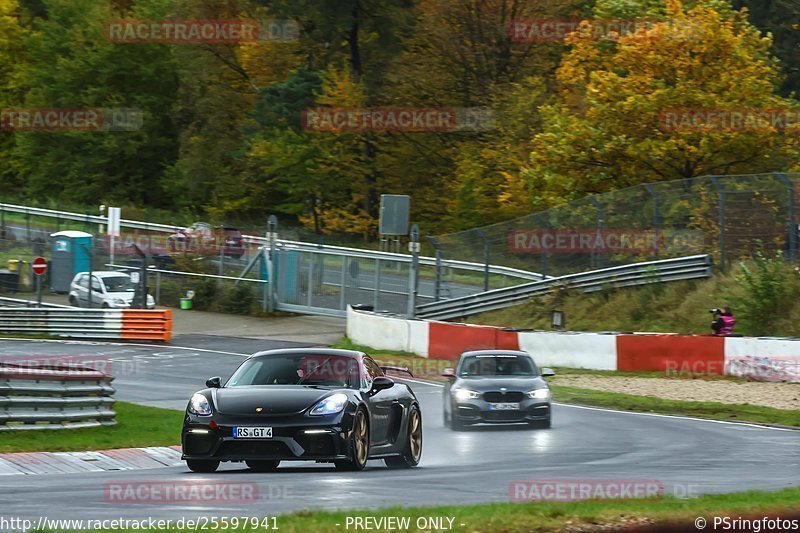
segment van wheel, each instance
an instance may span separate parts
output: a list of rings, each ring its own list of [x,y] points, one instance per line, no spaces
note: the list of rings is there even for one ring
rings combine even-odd
[[[79,307],[78,301],[77,300],[74,296],[70,296],[69,299],[69,305],[73,307]]]

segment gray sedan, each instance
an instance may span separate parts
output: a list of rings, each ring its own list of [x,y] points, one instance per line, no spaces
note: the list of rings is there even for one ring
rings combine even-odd
[[[453,429],[459,429],[466,425],[478,423],[527,423],[532,426],[547,428],[551,427],[551,393],[543,377],[555,375],[553,371],[547,368],[538,369],[531,355],[522,351],[500,350],[476,350],[462,353],[455,369],[451,368],[444,369],[442,375],[447,378],[444,390],[444,415],[445,425]]]

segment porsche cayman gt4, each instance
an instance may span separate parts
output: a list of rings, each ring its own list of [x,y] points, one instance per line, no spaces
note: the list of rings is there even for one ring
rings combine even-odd
[[[383,459],[389,468],[406,468],[418,465],[422,449],[422,419],[418,401],[410,387],[385,375],[384,370],[367,354],[356,351],[319,348],[274,350],[255,353],[243,362],[225,384],[217,376],[206,381],[207,388],[194,394],[187,405],[182,432],[182,457],[191,471],[212,473],[222,461],[244,462],[253,470],[264,471],[275,470],[281,461],[312,461],[335,464],[338,469],[362,470],[368,459]],[[383,367],[391,371],[406,370],[393,367]]]

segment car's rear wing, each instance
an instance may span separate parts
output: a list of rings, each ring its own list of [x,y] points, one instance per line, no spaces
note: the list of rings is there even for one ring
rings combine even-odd
[[[410,377],[414,377],[411,371],[407,367],[403,367],[387,365],[379,365],[381,369],[385,372],[390,372],[407,373]]]

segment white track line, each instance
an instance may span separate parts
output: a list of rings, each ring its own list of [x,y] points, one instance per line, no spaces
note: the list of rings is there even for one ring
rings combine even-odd
[[[799,431],[791,428],[782,428],[765,425],[754,424],[750,423],[709,419],[692,417],[679,415],[672,415],[651,413],[647,413],[632,411],[624,411],[605,408],[600,408],[553,402],[553,404],[565,407],[588,410],[600,411],[613,413],[653,417],[664,418],[670,418],[720,424],[742,427],[748,427],[778,431]]]
[[[217,353],[244,357],[248,357],[252,354],[247,354],[241,353],[199,348],[176,346],[132,343],[128,343],[104,341],[90,341],[70,340],[48,339],[36,339],[14,338],[8,338],[0,337],[0,342],[5,341],[42,342],[46,342],[77,345],[100,346],[132,346],[150,348],[158,350],[167,350],[172,349],[192,351],[198,351],[212,353]]]
[[[713,423],[739,427],[746,427],[779,431],[799,431],[791,428],[782,428],[765,425],[754,424],[750,423],[718,420],[692,417],[687,416],[637,412],[635,411],[626,411],[604,408],[592,407],[553,402],[554,405],[571,408],[590,410],[621,414],[656,417],[661,418],[669,418]],[[406,381],[437,387],[444,387],[444,385],[438,383],[404,378],[397,378]]]

